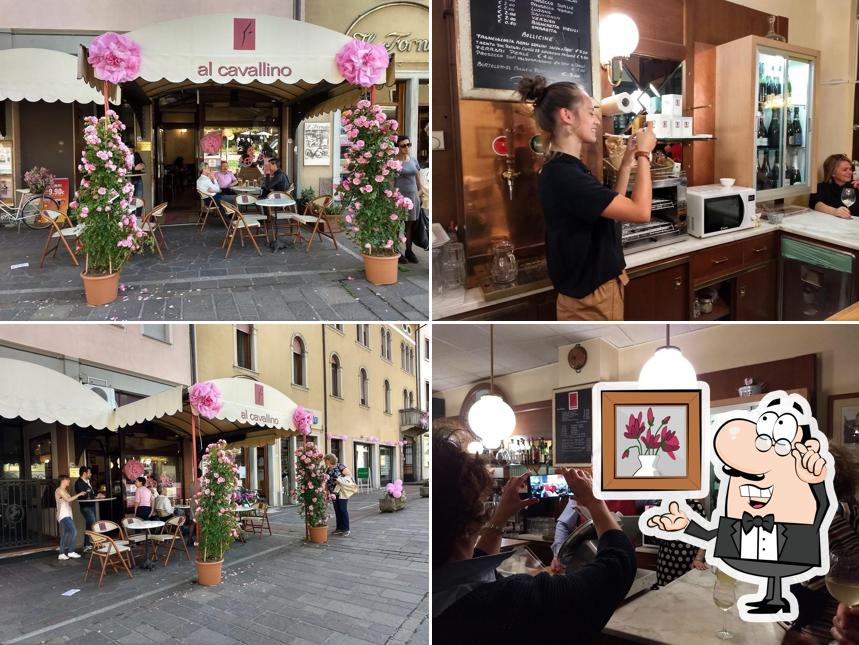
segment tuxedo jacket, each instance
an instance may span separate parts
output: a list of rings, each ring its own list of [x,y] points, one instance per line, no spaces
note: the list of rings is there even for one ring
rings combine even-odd
[[[817,505],[813,524],[804,524],[775,522],[774,527],[776,532],[778,557],[777,562],[783,564],[799,564],[813,566],[820,566],[820,543],[819,536],[823,518],[829,506],[829,501],[824,482],[810,486]],[[742,519],[721,516],[716,529],[707,529],[692,517],[684,533],[704,541],[716,540],[714,556],[724,559],[740,559],[742,527]]]

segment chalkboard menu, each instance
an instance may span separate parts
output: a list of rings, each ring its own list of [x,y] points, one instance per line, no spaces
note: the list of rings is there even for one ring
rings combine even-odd
[[[554,465],[590,465],[592,458],[592,391],[590,386],[581,388],[558,390],[554,392],[553,411],[553,431]]]
[[[572,81],[581,85],[590,93],[592,89],[592,0],[469,0],[462,9],[461,20],[466,28],[462,29],[460,39],[463,91],[465,98],[480,98],[480,90],[515,90],[519,80],[524,76],[543,75],[549,82]]]

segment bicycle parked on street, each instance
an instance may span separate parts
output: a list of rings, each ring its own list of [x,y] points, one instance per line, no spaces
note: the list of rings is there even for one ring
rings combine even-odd
[[[48,228],[51,224],[50,220],[41,216],[42,211],[47,210],[59,211],[60,205],[55,199],[42,195],[30,194],[29,189],[19,189],[15,192],[20,195],[17,207],[10,207],[0,200],[0,226],[12,226],[17,225],[19,233],[21,223],[32,229],[38,230]]]

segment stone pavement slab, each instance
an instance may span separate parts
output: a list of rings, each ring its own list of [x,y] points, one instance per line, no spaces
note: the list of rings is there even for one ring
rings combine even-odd
[[[147,645],[166,642],[218,644],[223,643],[377,643],[428,643],[429,533],[429,500],[420,498],[416,487],[407,486],[408,507],[395,514],[378,513],[378,490],[350,498],[351,537],[330,536],[327,546],[303,543],[304,525],[295,507],[277,508],[271,516],[274,536],[254,537],[228,551],[223,582],[215,587],[201,587],[191,582],[194,566],[183,559],[149,573],[135,572],[135,580],[109,573],[100,591],[92,581],[82,583],[84,565],[80,561],[60,562],[52,555],[0,561],[0,643],[123,643]],[[68,588],[80,588],[82,592],[70,597],[60,596]],[[335,575],[337,588],[330,583]]]
[[[263,246],[261,257],[249,246],[235,248],[227,259],[221,246],[224,231],[209,225],[202,233],[193,225],[164,226],[169,245],[163,263],[154,252],[132,257],[123,269],[121,278],[124,289],[115,303],[101,307],[88,307],[84,301],[79,267],[73,266],[67,253],[47,258],[44,269],[38,266],[47,231],[0,227],[0,321],[57,320],[84,320],[101,321],[124,320],[427,320],[429,315],[429,288],[428,253],[416,248],[419,264],[400,265],[398,285],[374,286],[366,281],[360,254],[353,243],[338,235],[339,249],[327,242],[314,246],[309,254],[301,247],[291,246],[274,254]],[[28,266],[11,269],[26,262]]]

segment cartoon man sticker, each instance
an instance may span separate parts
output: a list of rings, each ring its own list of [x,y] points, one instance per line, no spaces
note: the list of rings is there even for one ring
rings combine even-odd
[[[825,573],[829,567],[828,530],[837,505],[833,487],[834,467],[825,436],[819,432],[807,401],[798,395],[778,391],[767,394],[754,412],[734,412],[719,416],[713,444],[713,461],[720,486],[717,505],[710,522],[693,513],[683,501],[664,500],[661,508],[652,509],[643,515],[640,522],[642,532],[669,540],[680,539],[705,549],[707,562],[720,567],[736,578],[759,585],[758,593],[738,598],[739,615],[745,620],[755,622],[794,620],[798,613],[797,601],[789,590],[789,585]]]

